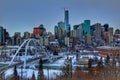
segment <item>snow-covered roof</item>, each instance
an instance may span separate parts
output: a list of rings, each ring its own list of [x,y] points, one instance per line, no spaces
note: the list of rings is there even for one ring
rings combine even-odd
[[[97,52],[99,51],[94,51],[84,50],[80,50],[80,52]]]
[[[96,48],[107,49],[120,49],[120,47],[114,46],[116,47],[110,46],[101,46]]]
[[[6,46],[9,48],[19,48],[19,46]]]

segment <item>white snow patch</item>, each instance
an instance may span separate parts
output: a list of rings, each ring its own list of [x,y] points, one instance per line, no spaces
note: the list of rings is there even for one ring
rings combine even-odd
[[[38,70],[28,69],[17,69],[17,72],[20,77],[22,73],[22,75],[23,77],[31,79],[30,78],[32,77],[33,71],[37,80],[38,72]],[[43,70],[44,75],[47,79],[48,75],[49,72],[49,78],[54,78],[58,75],[60,75],[61,71],[59,70],[51,70],[43,69]],[[13,69],[13,68],[6,71],[5,72],[5,78],[6,78],[11,75],[13,75]]]

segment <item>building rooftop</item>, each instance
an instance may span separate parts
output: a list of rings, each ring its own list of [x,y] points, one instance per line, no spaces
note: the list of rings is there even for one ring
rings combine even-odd
[[[120,49],[120,47],[116,46],[101,46],[96,48],[107,49]]]

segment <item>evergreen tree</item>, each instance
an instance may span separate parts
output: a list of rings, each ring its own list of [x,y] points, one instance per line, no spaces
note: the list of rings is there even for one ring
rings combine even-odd
[[[102,56],[98,62],[98,66],[97,64],[98,67],[102,67],[103,65]]]
[[[64,63],[65,65],[62,69],[62,71],[63,75],[67,77],[68,75],[69,77],[70,71],[70,60],[67,56],[67,58]]]
[[[36,80],[35,77],[34,70],[32,76],[31,80]]]
[[[19,76],[18,75],[16,65],[14,68],[14,74],[13,72],[14,80],[19,80]]]
[[[72,79],[72,58],[70,58],[70,73]]]
[[[107,53],[106,59],[106,63],[109,63],[110,58],[108,54]]]
[[[88,68],[91,68],[92,66],[93,59],[92,61],[91,57],[88,61]]]
[[[79,60],[79,54],[77,52],[76,56],[76,60]]]
[[[45,78],[43,72],[43,62],[42,58],[40,58],[39,63],[38,72],[38,76],[37,80],[45,80]]]

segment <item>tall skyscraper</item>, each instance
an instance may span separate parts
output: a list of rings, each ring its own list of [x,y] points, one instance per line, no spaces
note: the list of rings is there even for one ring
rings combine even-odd
[[[83,35],[88,35],[86,34],[90,35],[90,20],[84,20],[84,23],[82,23]]]
[[[58,26],[55,26],[54,29],[55,38],[57,39],[58,37]]]
[[[94,34],[97,39],[101,39],[102,27],[100,23],[96,23],[95,26],[95,33]]]
[[[65,10],[65,18],[64,19],[66,32],[67,33],[67,37],[70,37],[70,32],[71,28],[70,30],[69,18],[69,11],[67,10]]]
[[[91,25],[90,28],[91,36],[95,36],[95,25]]]
[[[81,40],[83,39],[82,26],[81,24],[80,24],[76,31],[77,37],[80,41]]]
[[[107,32],[109,28],[109,24],[104,24],[104,31]]]
[[[109,30],[109,45],[113,40],[113,27],[109,27],[108,32]]]
[[[9,33],[5,28],[4,31],[4,40],[6,45],[12,44],[11,43],[11,39],[9,35]]]
[[[4,42],[4,30],[2,26],[0,26],[0,44],[1,46]]]
[[[113,27],[109,27],[108,31],[109,31],[110,36],[113,36]]]
[[[67,10],[65,10],[65,24],[68,25],[69,25],[69,11]]]

